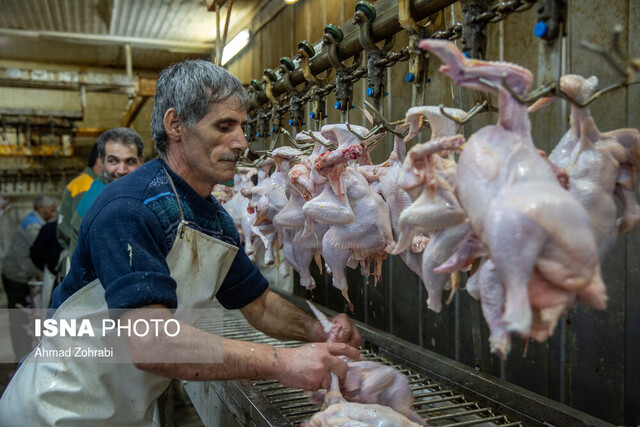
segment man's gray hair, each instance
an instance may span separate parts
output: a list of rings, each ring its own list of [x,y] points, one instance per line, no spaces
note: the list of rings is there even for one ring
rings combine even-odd
[[[97,142],[98,153],[103,162],[106,160],[106,144],[111,141],[114,141],[124,145],[136,146],[137,150],[139,160],[143,159],[143,142],[140,136],[132,128],[125,127],[111,129],[104,132],[99,136]]]
[[[220,103],[230,99],[237,101],[239,108],[247,110],[250,105],[249,95],[239,80],[225,69],[210,62],[202,60],[188,60],[183,62],[172,65],[161,72],[158,79],[151,118],[151,130],[153,139],[160,158],[164,158],[168,147],[168,137],[164,124],[164,117],[168,109],[173,108],[181,122],[188,128],[192,128],[206,115],[213,104]]]
[[[50,196],[46,196],[42,195],[44,196],[38,196],[34,201],[34,210],[36,210],[40,207],[49,207],[53,205],[57,205],[57,199],[54,197]]]

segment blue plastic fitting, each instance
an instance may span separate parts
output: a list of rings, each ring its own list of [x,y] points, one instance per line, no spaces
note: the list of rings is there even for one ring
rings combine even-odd
[[[334,109],[339,110],[341,108],[341,104],[340,101],[336,101],[334,105]]]
[[[293,119],[289,119],[289,126],[293,126],[294,122],[294,121]]]
[[[313,111],[309,113],[309,118],[311,119],[315,119],[316,116],[315,111],[314,113]]]
[[[375,91],[371,88],[367,88],[366,93],[366,95],[370,97],[373,96],[374,92]]]
[[[543,21],[539,21],[534,27],[533,32],[535,36],[541,38],[545,36],[548,32],[549,29],[547,24]]]
[[[408,73],[407,73],[405,77],[405,81],[411,83],[409,82],[413,82],[415,79],[415,74],[410,72]]]

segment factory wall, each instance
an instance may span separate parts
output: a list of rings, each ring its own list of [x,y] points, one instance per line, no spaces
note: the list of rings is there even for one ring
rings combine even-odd
[[[394,335],[616,424],[640,424],[640,364],[640,328],[640,275],[638,260],[640,249],[640,230],[621,238],[601,265],[609,297],[607,311],[600,312],[577,304],[558,326],[552,338],[546,343],[526,342],[516,337],[507,362],[489,354],[488,332],[478,303],[463,291],[458,292],[439,315],[426,309],[426,295],[418,278],[396,256],[385,260],[383,282],[374,286],[372,278],[367,282],[356,270],[349,270],[350,295],[355,305],[354,317]],[[604,0],[588,2],[569,0],[565,37],[552,43],[543,42],[531,33],[536,21],[536,7],[488,26],[488,59],[514,62],[531,70],[535,77],[534,86],[555,81],[558,71],[598,77],[600,89],[619,82],[620,78],[602,58],[580,47],[582,39],[608,48],[614,24],[623,25],[622,49],[632,57],[640,57],[640,45],[636,43],[640,30],[640,4],[632,0],[611,2]],[[281,56],[295,57],[298,41],[305,39],[313,44],[322,37],[324,26],[329,23],[340,24],[352,18],[356,0],[320,2],[302,0],[292,6],[285,8],[252,38],[251,44],[226,67],[246,84],[253,78],[260,79],[264,68],[277,68]],[[601,131],[640,126],[640,85],[607,93],[591,105],[591,111]],[[569,109],[565,101],[531,114],[534,142],[548,153],[569,127]],[[425,104],[453,106],[467,110],[486,97],[478,93],[460,89],[438,72],[439,60],[433,59],[430,66],[430,83]],[[405,61],[390,69],[387,82],[388,96],[383,103],[384,113],[391,120],[400,119],[411,105],[411,85],[403,80],[409,67]],[[294,292],[340,312],[349,312],[340,292],[331,287],[331,278],[316,271],[319,286],[310,293],[298,285]],[[437,30],[461,21],[461,6],[457,3],[432,18]],[[467,137],[483,126],[497,121],[497,114],[485,113],[463,127],[463,132]],[[374,162],[383,162],[391,152],[392,140],[372,152]],[[361,80],[354,87],[354,105],[362,105],[366,84]],[[328,123],[339,122],[339,114],[331,108],[335,98],[328,96]],[[357,107],[349,116],[350,123],[365,124],[364,115]],[[398,33],[393,52],[407,45],[407,36]]]

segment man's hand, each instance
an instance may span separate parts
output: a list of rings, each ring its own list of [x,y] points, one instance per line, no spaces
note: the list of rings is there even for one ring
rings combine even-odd
[[[331,372],[335,373],[342,381],[346,376],[348,364],[337,356],[345,356],[351,359],[360,360],[360,354],[357,349],[343,343],[316,343],[297,348],[274,348],[275,370],[275,379],[287,387],[298,388],[309,391],[316,391],[320,389],[328,389],[331,383]]]
[[[356,348],[362,345],[362,339],[353,321],[345,314],[341,313],[334,317],[329,319],[332,323],[341,325],[340,331],[337,338],[338,342],[345,343]],[[313,326],[313,330],[311,336],[313,342],[326,342],[329,337],[327,333],[323,329],[319,321],[316,320]]]
[[[343,342],[353,347],[357,348],[362,345],[362,338],[359,333],[356,326],[350,318],[346,314],[342,313],[330,319],[334,324],[339,324],[342,326],[341,330],[338,335],[338,342]]]

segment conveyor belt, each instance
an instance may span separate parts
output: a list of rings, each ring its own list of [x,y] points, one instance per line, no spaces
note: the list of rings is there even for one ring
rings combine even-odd
[[[364,325],[358,325],[365,341],[361,352],[364,360],[376,361],[394,367],[408,377],[414,396],[414,411],[429,419],[429,425],[455,427],[459,426],[598,425],[608,425],[602,421],[583,413],[471,369],[456,362],[368,328]],[[309,418],[321,408],[310,402],[304,391],[284,387],[275,380],[265,381],[217,381],[197,385],[205,388],[197,398],[191,397],[198,412],[202,413],[198,405],[207,405],[201,397],[213,389],[229,407],[240,425],[296,425]],[[206,323],[198,325],[203,329],[233,339],[263,343],[279,347],[296,347],[304,343],[293,341],[281,341],[267,336],[253,328],[238,312],[225,313],[223,332]]]
[[[382,363],[394,367],[408,377],[415,399],[414,408],[417,413],[424,417],[429,417],[429,424],[435,426],[462,426],[481,425],[522,426],[521,422],[510,420],[504,415],[496,413],[492,408],[483,406],[469,399],[463,395],[425,376],[392,362],[369,349],[363,349],[362,353],[363,359]],[[318,405],[311,403],[304,391],[285,387],[276,381],[252,381],[253,385],[283,416],[286,420],[293,424],[297,424],[309,418],[320,409]],[[280,347],[296,347],[304,343],[294,341],[280,341],[269,337],[254,329],[243,318],[232,318],[226,317],[224,324],[224,336],[228,338],[263,343]]]

